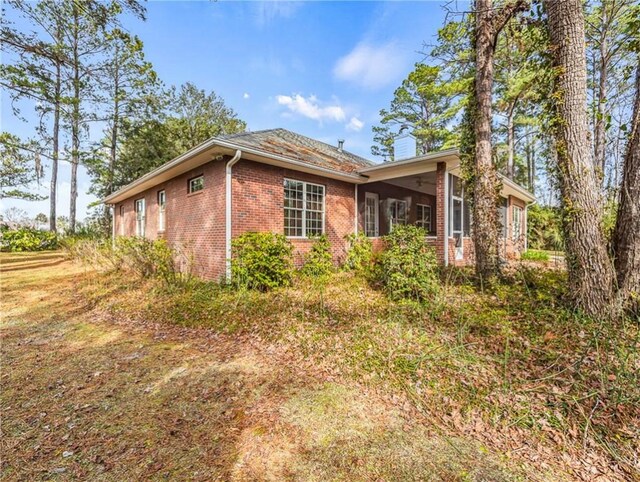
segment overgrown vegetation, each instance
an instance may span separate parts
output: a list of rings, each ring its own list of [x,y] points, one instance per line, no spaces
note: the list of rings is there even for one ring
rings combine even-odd
[[[364,233],[360,232],[357,234],[350,234],[345,237],[349,245],[346,255],[343,267],[344,269],[354,271],[361,274],[368,274],[371,270],[373,259],[373,249],[371,239],[367,237]]]
[[[342,271],[332,273],[322,291],[305,279],[291,278],[286,286],[263,292],[198,281],[178,289],[167,289],[152,278],[143,286],[118,273],[92,277],[96,294],[118,288],[117,303],[104,302],[114,315],[156,320],[188,327],[200,327],[241,337],[244,333],[281,347],[301,358],[298,362],[326,368],[334,376],[343,376],[405,396],[417,411],[453,430],[468,430],[490,447],[511,451],[527,444],[527,453],[568,453],[559,462],[585,474],[595,466],[602,471],[617,467],[627,476],[634,474],[640,427],[640,330],[630,319],[616,326],[579,315],[563,304],[565,275],[562,271],[524,268],[518,265],[506,273],[504,278],[481,291],[470,270],[451,268],[443,281],[430,268],[424,285],[406,285],[392,276],[395,292],[375,290],[364,277]],[[397,229],[388,247],[398,255],[385,262],[390,274],[404,273],[406,268],[413,269],[415,258],[433,256],[417,243],[417,231]],[[395,293],[433,296],[434,283],[443,284],[437,304],[404,303]],[[586,446],[590,459],[581,457]]]
[[[0,229],[0,251],[11,252],[39,251],[56,249],[58,246],[58,238],[56,234],[48,231],[44,231],[28,227],[22,227],[14,230],[6,229]]]
[[[235,286],[262,291],[266,291],[276,288],[289,285],[293,274],[293,247],[284,235],[273,233],[264,233],[248,232],[239,236],[232,241],[232,252],[231,269],[232,279]]]
[[[304,257],[304,262],[301,271],[302,274],[309,277],[323,278],[330,274],[335,268],[331,251],[331,246],[327,234],[323,234],[314,238],[313,239],[313,243],[309,251]]]
[[[384,250],[378,255],[373,270],[373,279],[382,286],[386,293],[393,299],[409,299],[417,301],[422,301],[432,298],[440,289],[439,269],[434,248],[428,245],[426,241],[427,232],[422,228],[411,225],[400,225],[395,227],[391,233],[383,238],[385,246]]]

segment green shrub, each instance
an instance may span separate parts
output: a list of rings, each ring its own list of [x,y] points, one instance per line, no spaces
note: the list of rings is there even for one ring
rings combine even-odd
[[[326,234],[314,237],[313,244],[309,252],[304,257],[304,262],[300,271],[303,275],[311,277],[325,277],[334,270],[333,257],[331,251],[331,246]]]
[[[265,291],[290,284],[293,268],[292,257],[293,247],[283,234],[265,233],[247,232],[232,240],[232,281],[236,286]]]
[[[349,234],[345,238],[349,244],[343,268],[349,270],[367,274],[370,271],[373,259],[373,246],[371,240],[361,232],[357,234]]]
[[[380,283],[389,296],[395,299],[408,299],[420,301],[430,298],[438,292],[440,288],[439,269],[434,248],[428,245],[425,238],[427,234],[423,228],[411,225],[400,225],[395,227],[392,233],[384,237],[385,248],[377,257],[373,275],[376,282]]]
[[[168,284],[174,284],[185,280],[189,273],[183,274],[177,268],[175,263],[176,253],[164,240],[152,240],[136,237],[117,237],[114,243],[110,240],[77,239],[72,243],[65,244],[65,248],[73,258],[77,259],[90,266],[99,266],[116,271],[128,271],[141,278],[158,277]]]
[[[13,252],[32,251],[39,251],[56,249],[58,246],[58,239],[55,233],[47,231],[43,231],[28,227],[23,227],[16,230],[3,230],[0,235],[0,250]]]
[[[548,252],[539,250],[528,250],[523,252],[521,256],[521,260],[537,261],[541,261],[546,262],[550,259]]]

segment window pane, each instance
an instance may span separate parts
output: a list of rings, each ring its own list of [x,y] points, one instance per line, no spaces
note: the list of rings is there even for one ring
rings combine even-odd
[[[322,234],[324,231],[323,219],[324,207],[324,186],[305,183],[300,181],[284,179],[284,216],[285,220],[284,224],[286,236],[309,236]]]
[[[462,231],[462,201],[454,198],[452,205],[452,225],[454,233]]]
[[[322,212],[306,212],[306,232],[307,236],[321,235],[323,231],[322,226]]]
[[[204,185],[203,176],[198,177],[190,180],[189,183],[189,193],[191,193],[199,191],[203,189]]]
[[[285,219],[284,217],[285,236],[303,236],[302,223],[302,217],[303,213],[302,210],[286,209],[285,208],[284,213]]]
[[[369,237],[373,237],[378,236],[377,227],[378,219],[377,221],[378,213],[378,202],[375,196],[365,196],[365,235]]]
[[[452,175],[451,175],[450,179],[451,181],[450,185],[451,189],[451,195],[454,196],[461,197],[462,195],[462,183],[460,178],[456,176]]]

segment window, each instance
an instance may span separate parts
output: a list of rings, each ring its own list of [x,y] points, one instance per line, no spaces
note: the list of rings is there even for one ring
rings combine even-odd
[[[365,192],[365,235],[368,237],[375,237],[379,236],[379,195],[376,193]]]
[[[449,175],[449,182],[450,209],[449,218],[449,236],[461,236],[463,233],[464,206],[463,189],[461,179],[453,175]]]
[[[307,237],[315,235],[320,235],[324,233],[325,193],[325,186],[294,180],[284,179],[284,230],[286,236],[295,237]]]
[[[145,237],[145,199],[139,199],[135,201],[136,223],[136,236]]]
[[[431,206],[427,205],[417,204],[417,214],[416,225],[425,229],[428,233],[431,232]]]
[[[120,208],[120,216],[123,217],[124,215],[124,205],[121,205]]]
[[[502,231],[502,237],[506,239],[508,231],[507,224],[507,218],[508,202],[507,198],[501,197],[500,199],[499,214],[501,223]]]
[[[199,176],[188,180],[188,192],[189,194],[197,192],[203,190],[204,186],[204,182],[203,175]]]
[[[512,224],[512,236],[514,241],[518,241],[522,233],[522,208],[515,206],[512,209],[512,217],[513,215]]]
[[[165,217],[166,199],[166,195],[164,190],[158,191],[158,231],[165,231]]]
[[[390,229],[392,230],[395,225],[407,223],[407,202],[403,200],[389,199],[389,209]]]

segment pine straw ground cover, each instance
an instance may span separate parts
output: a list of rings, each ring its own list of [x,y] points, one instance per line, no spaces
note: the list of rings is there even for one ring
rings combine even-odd
[[[181,287],[167,287],[156,281],[139,281],[122,274],[93,272],[67,262],[45,266],[32,254],[34,265],[15,255],[2,258],[2,474],[5,479],[92,478],[107,480],[176,478],[200,480],[624,480],[640,478],[640,441],[638,325],[630,321],[614,325],[576,317],[561,306],[562,272],[515,269],[505,282],[481,293],[462,270],[446,272],[442,297],[425,306],[392,302],[350,273],[337,273],[324,287],[300,280],[292,287],[268,293],[233,291],[211,283],[193,282]]]

